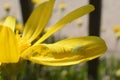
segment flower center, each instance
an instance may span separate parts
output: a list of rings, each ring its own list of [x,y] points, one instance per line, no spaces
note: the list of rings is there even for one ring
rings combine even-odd
[[[21,38],[21,34],[19,34],[19,31],[16,31],[16,37],[18,44],[18,46],[20,53],[22,52],[31,46],[31,43],[29,42],[25,39]]]

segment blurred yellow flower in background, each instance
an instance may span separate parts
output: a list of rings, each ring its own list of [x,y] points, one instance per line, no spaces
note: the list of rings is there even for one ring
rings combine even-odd
[[[9,4],[7,2],[4,6],[4,8],[6,11],[10,11],[10,7],[11,8]]]
[[[76,19],[84,15],[89,13],[94,10],[94,6],[90,5],[87,5],[79,8],[73,11],[67,15],[65,16],[52,26],[47,31],[42,37],[38,39],[39,35],[41,34],[48,22],[51,16],[55,0],[50,0],[41,4],[33,10],[33,11],[31,15],[27,21],[24,27],[24,29],[22,35],[21,35],[18,33],[14,33],[16,24],[15,18],[11,17],[12,16],[7,17],[4,23],[0,25],[0,45],[1,43],[0,50],[0,62],[3,63],[16,63],[21,60],[29,60],[36,63],[45,65],[56,66],[61,66],[77,64],[81,62],[87,61],[95,58],[100,56],[101,55],[105,52],[107,48],[105,43],[104,40],[98,37],[93,36],[79,37],[74,38],[70,38],[63,40],[57,42],[52,44],[47,44],[43,43],[46,39],[54,33],[59,30],[67,24]]]
[[[116,74],[117,77],[120,77],[120,69],[118,69],[115,74]]]
[[[66,8],[66,4],[63,2],[61,2],[58,7],[60,8],[58,9],[65,10]]]
[[[113,26],[112,30],[114,31],[115,35],[117,38],[117,39],[120,38],[120,26]]]
[[[83,23],[82,19],[77,19],[76,23],[81,26]]]

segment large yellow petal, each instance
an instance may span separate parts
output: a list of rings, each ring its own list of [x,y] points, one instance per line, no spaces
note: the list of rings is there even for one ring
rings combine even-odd
[[[107,48],[105,42],[101,38],[93,36],[87,36],[89,37],[84,37],[74,38],[66,39],[53,44],[42,44],[34,46],[33,46],[27,50],[22,54],[22,57],[29,59],[29,60],[39,64],[47,65],[52,66],[63,66],[76,64],[90,60],[98,57],[105,52]]]
[[[8,27],[12,29],[13,32],[15,28],[15,25],[16,21],[14,17],[10,16],[8,16],[4,22],[3,25]]]
[[[64,26],[74,20],[88,13],[89,13],[94,10],[94,6],[90,5],[86,5],[86,6],[81,7],[75,10],[64,17],[54,25],[46,32],[47,33],[43,35],[36,43],[37,44],[42,42],[54,33],[59,30]]]
[[[13,63],[18,62],[19,58],[19,53],[18,52],[16,39],[14,33],[11,29],[12,28],[8,27],[9,25],[5,27],[5,26],[0,25],[0,46],[1,44],[0,49],[0,62],[3,63]]]
[[[52,12],[53,8],[53,7],[55,0],[52,0],[48,1],[40,5],[36,8],[34,10],[28,20],[26,24],[25,25],[24,31],[23,34],[23,38],[24,38],[30,41],[30,42],[37,38],[38,36],[42,31],[47,24]]]

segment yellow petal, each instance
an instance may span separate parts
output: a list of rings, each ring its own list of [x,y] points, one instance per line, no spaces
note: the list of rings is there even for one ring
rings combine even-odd
[[[17,48],[17,44],[15,36],[13,32],[9,27],[1,26],[0,27],[0,46],[1,44],[0,49],[0,62],[3,63],[13,63],[18,62],[19,58],[19,54]]]
[[[67,24],[76,19],[88,13],[89,13],[94,10],[94,6],[90,5],[86,5],[86,6],[81,7],[70,13],[64,17],[54,25],[48,30],[46,34],[41,37],[43,38],[38,39],[40,40],[35,43],[37,44],[42,42],[54,33],[60,29]]]
[[[66,39],[53,44],[43,44],[34,46],[30,48],[23,53],[24,55],[21,57],[27,58],[31,61],[35,62],[36,63],[45,65],[54,66],[63,66],[76,64],[90,60],[98,57],[103,54],[106,50],[107,48],[105,42],[101,38],[92,36],[87,36],[89,37],[84,37],[74,38]]]
[[[3,25],[8,27],[12,29],[13,32],[15,28],[15,22],[16,22],[14,17],[10,16],[8,16],[5,21]]]
[[[41,4],[46,1],[50,1],[48,0],[33,0],[31,1],[35,4]]]
[[[55,0],[51,0],[49,1],[44,3],[40,5],[36,8],[34,10],[28,20],[26,24],[25,23],[25,28],[23,34],[23,38],[25,38],[31,42],[32,41],[37,38],[47,24],[52,12],[53,7]]]

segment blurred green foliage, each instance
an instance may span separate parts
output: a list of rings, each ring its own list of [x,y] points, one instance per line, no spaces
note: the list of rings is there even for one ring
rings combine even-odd
[[[27,62],[24,68],[19,75],[18,80],[90,80],[87,77],[87,64],[85,63],[80,64],[76,65],[69,66],[59,67],[54,67],[39,65],[34,63],[28,62]],[[98,71],[99,75],[97,76],[99,76],[99,80],[120,80],[120,60],[113,57],[109,58],[100,58],[100,63]],[[0,80],[3,80],[1,76],[0,75]],[[118,72],[119,69],[119,74]]]
[[[90,80],[87,77],[87,65],[86,63],[70,66],[58,67],[54,67],[44,66],[32,63],[30,63],[29,66],[29,75],[26,76],[30,78],[26,78],[28,80]],[[106,58],[102,58],[100,59],[100,63],[98,73],[99,73],[98,77],[99,75],[99,80],[120,80],[120,76],[118,75],[116,75],[116,73],[119,69],[120,71],[120,60],[117,59],[113,57],[107,59]],[[23,70],[21,77],[22,75],[23,77],[23,80],[25,79],[24,75],[25,77],[26,73],[25,71],[27,70]],[[20,79],[21,80],[22,80],[22,78]],[[27,65],[28,67],[28,64]]]

